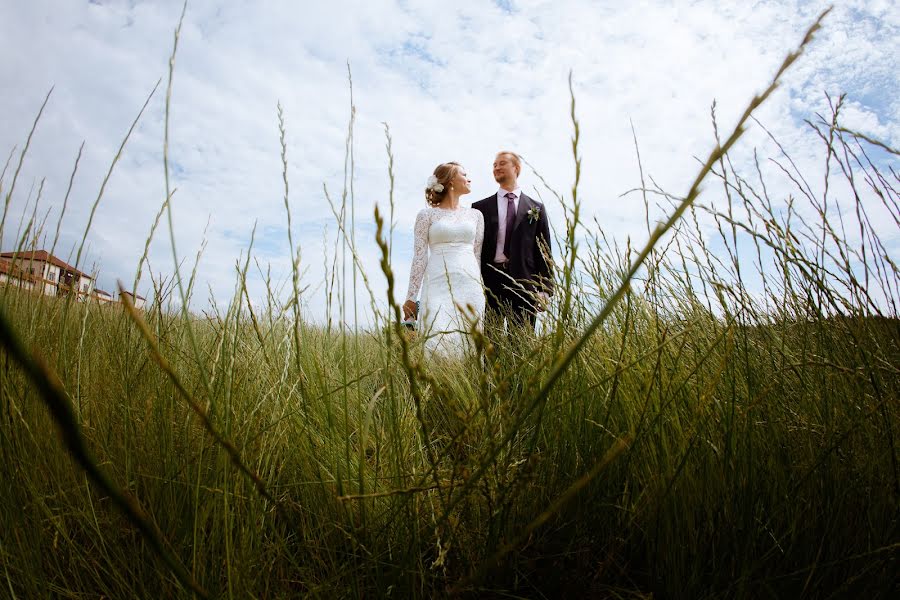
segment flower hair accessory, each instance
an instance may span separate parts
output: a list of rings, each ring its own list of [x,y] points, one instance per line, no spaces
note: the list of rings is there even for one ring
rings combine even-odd
[[[443,184],[440,183],[435,175],[431,175],[427,180],[426,185],[426,190],[430,190],[437,193],[443,192],[444,188]]]
[[[540,207],[535,206],[527,211],[526,216],[527,214],[529,224],[532,224],[536,222],[540,219]]]

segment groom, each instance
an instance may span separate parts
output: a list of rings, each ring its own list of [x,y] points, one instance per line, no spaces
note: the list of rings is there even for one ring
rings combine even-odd
[[[496,193],[473,204],[473,208],[482,212],[485,225],[481,262],[481,271],[487,295],[487,320],[502,328],[504,318],[509,319],[509,325],[528,325],[533,332],[537,313],[543,310],[552,291],[552,280],[548,261],[551,255],[548,219],[543,205],[521,192],[518,183],[521,167],[520,158],[512,152],[502,151],[497,154],[493,164],[493,175],[500,188]]]

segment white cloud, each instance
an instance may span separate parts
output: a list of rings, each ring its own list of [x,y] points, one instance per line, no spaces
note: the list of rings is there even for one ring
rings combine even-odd
[[[697,168],[695,159],[713,147],[709,107],[715,98],[720,129],[728,131],[752,95],[762,89],[825,2],[695,2],[688,6],[669,2],[599,3],[582,0],[505,2],[328,2],[305,8],[294,2],[226,3],[197,0],[189,4],[179,43],[170,117],[170,154],[177,250],[191,264],[209,219],[208,246],[200,263],[198,297],[205,299],[207,281],[220,302],[232,297],[235,262],[248,245],[254,221],[257,225],[255,255],[283,283],[290,269],[276,104],[284,106],[294,240],[302,246],[308,284],[320,291],[309,299],[309,314],[319,317],[322,311],[323,231],[338,232],[321,186],[340,202],[350,104],[346,63],[352,65],[355,106],[355,195],[359,250],[380,297],[385,289],[373,236],[372,211],[375,201],[386,209],[388,185],[383,121],[389,123],[394,142],[396,186],[395,272],[399,298],[405,293],[414,214],[423,205],[422,184],[434,165],[449,159],[464,162],[473,181],[473,201],[494,191],[489,165],[496,150],[507,147],[521,152],[558,191],[568,192],[573,178],[567,76],[572,69],[581,131],[585,211],[621,238],[646,236],[641,196],[620,194],[640,184],[630,122],[634,123],[645,171],[671,193],[683,193]],[[57,3],[47,0],[0,5],[0,44],[5,55],[0,76],[10,91],[0,99],[0,151],[22,144],[47,88],[56,86],[32,145],[9,212],[16,218],[23,211],[31,182],[47,177],[41,211],[51,207],[54,227],[79,143],[87,141],[63,228],[63,256],[81,237],[92,202],[121,139],[156,80],[164,79],[127,147],[102,200],[89,235],[92,261],[102,263],[101,287],[112,289],[115,278],[131,281],[151,224],[165,194],[162,173],[163,118],[168,57],[181,2],[102,1]],[[837,5],[813,45],[758,116],[816,181],[822,168],[820,142],[801,120],[826,109],[824,93],[847,93],[846,125],[896,146],[900,145],[898,86],[898,16],[891,2],[852,0]],[[173,270],[165,220],[150,249],[151,266],[165,274]],[[763,133],[752,128],[735,156],[749,156],[754,145],[778,155]],[[263,280],[251,266],[251,294],[260,301]],[[546,193],[551,221],[561,223],[562,213]],[[521,181],[527,190],[539,182],[528,173]],[[8,224],[3,245],[15,233]]]

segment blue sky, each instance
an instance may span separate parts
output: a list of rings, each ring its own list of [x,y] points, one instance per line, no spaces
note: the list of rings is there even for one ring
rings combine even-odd
[[[470,203],[496,191],[489,167],[498,148],[518,150],[557,190],[568,190],[573,179],[567,77],[572,70],[582,136],[584,209],[619,240],[646,238],[642,199],[620,194],[640,184],[630,124],[638,135],[644,169],[671,194],[683,194],[696,170],[695,158],[711,150],[710,104],[716,99],[720,128],[729,129],[754,92],[760,91],[826,3],[813,1],[600,2],[585,0],[458,2],[389,1],[308,3],[271,0],[264,2],[193,0],[188,6],[177,55],[170,121],[175,233],[179,254],[190,263],[206,237],[206,248],[198,270],[197,307],[207,304],[208,289],[221,304],[234,294],[235,262],[247,250],[254,221],[257,225],[255,257],[277,282],[286,282],[290,268],[276,104],[284,106],[294,240],[301,245],[309,317],[323,316],[323,265],[330,260],[337,228],[323,193],[323,183],[339,201],[344,179],[344,153],[350,110],[347,64],[351,66],[355,107],[354,184],[359,250],[379,299],[385,290],[371,231],[374,203],[387,204],[388,183],[383,122],[390,124],[395,158],[396,223],[394,265],[403,298],[412,245],[410,234],[416,212],[424,205],[423,183],[436,164],[449,160],[463,162],[474,183]],[[151,224],[164,196],[162,153],[165,82],[180,0],[33,1],[0,3],[0,75],[7,91],[0,99],[0,152],[20,148],[48,88],[55,86],[17,185],[2,243],[7,247],[22,213],[35,207],[29,190],[45,177],[38,213],[47,213],[51,240],[79,144],[86,142],[56,253],[65,258],[80,239],[99,186],[122,138],[158,78],[164,80],[133,135],[99,205],[89,236],[86,269],[100,268],[99,286],[112,292],[116,278],[131,282]],[[809,52],[794,66],[782,87],[756,115],[788,148],[812,181],[822,170],[821,143],[802,121],[826,110],[825,92],[848,94],[844,125],[900,147],[900,99],[898,95],[900,11],[888,0],[838,1]],[[162,227],[150,248],[152,272],[167,277],[173,272],[168,230]],[[774,151],[763,132],[751,127],[734,158]],[[251,298],[262,303],[263,279],[251,269]],[[531,192],[539,180],[527,169],[520,181]],[[561,208],[548,202],[550,222],[562,223]],[[897,231],[885,230],[891,248],[897,249]]]

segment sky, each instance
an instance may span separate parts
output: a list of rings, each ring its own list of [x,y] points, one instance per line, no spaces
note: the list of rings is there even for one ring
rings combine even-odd
[[[754,93],[761,91],[827,3],[785,0],[725,1],[462,0],[454,3],[407,0],[306,2],[285,0],[189,1],[178,43],[169,113],[169,158],[173,230],[164,217],[149,247],[149,272],[170,282],[175,265],[171,243],[189,273],[200,250],[192,309],[226,308],[235,293],[236,264],[245,258],[256,226],[247,286],[253,304],[265,305],[265,280],[284,297],[290,287],[291,266],[278,111],[283,108],[292,242],[300,249],[304,315],[321,323],[326,313],[324,275],[333,263],[337,225],[324,190],[336,204],[353,199],[357,251],[376,301],[384,302],[386,286],[375,242],[374,205],[389,213],[389,180],[385,125],[390,129],[394,167],[394,226],[392,259],[398,300],[405,298],[416,212],[425,206],[424,184],[436,164],[453,160],[465,165],[474,191],[461,199],[464,206],[496,192],[490,166],[498,149],[516,150],[554,189],[567,194],[573,183],[569,78],[571,74],[581,141],[582,175],[579,192],[585,214],[618,241],[647,239],[642,198],[625,192],[641,185],[632,127],[645,173],[671,194],[685,194],[697,170],[697,161],[714,147],[709,109],[714,100],[720,130],[729,132]],[[0,0],[0,81],[0,162],[12,156],[1,194],[5,199],[20,153],[43,100],[53,90],[37,126],[10,201],[2,243],[5,252],[36,207],[46,249],[52,242],[80,145],[84,144],[54,253],[71,263],[87,229],[82,271],[98,271],[98,287],[113,292],[118,278],[130,286],[156,215],[166,196],[163,155],[169,59],[182,6],[181,0]],[[783,85],[756,114],[815,182],[823,167],[821,142],[803,121],[827,112],[827,95],[847,94],[843,125],[900,148],[900,7],[892,0],[838,0],[813,44],[786,76]],[[544,198],[551,225],[562,224],[562,210],[530,167],[519,178],[524,192]],[[764,131],[752,125],[736,150],[737,157],[774,151]],[[159,80],[162,80],[126,144],[91,218],[103,180],[131,124]],[[348,132],[351,124],[351,76],[353,114],[352,177],[345,177]],[[895,226],[881,231],[895,257],[900,244]],[[145,266],[138,293],[150,297],[152,289]],[[360,285],[361,319],[367,320],[368,294]]]

